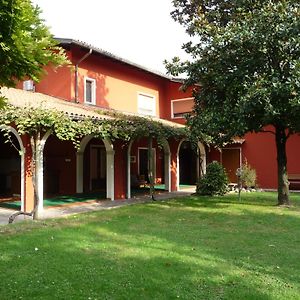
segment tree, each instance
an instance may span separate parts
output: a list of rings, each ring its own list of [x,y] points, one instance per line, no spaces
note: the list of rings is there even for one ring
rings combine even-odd
[[[17,82],[27,77],[37,81],[43,73],[43,67],[51,63],[55,65],[59,65],[67,62],[63,49],[56,46],[56,42],[45,25],[39,15],[41,10],[37,7],[33,7],[30,0],[2,0],[0,3],[0,88],[3,86],[15,86]]]
[[[11,87],[16,85],[18,81],[28,78],[38,81],[44,72],[44,67],[49,64],[58,65],[64,64],[68,62],[63,49],[56,46],[56,42],[45,25],[40,17],[40,11],[38,7],[33,7],[30,0],[2,0],[0,3],[0,89],[4,86]],[[36,157],[40,135],[31,135],[33,157],[32,172],[34,175],[36,172]],[[0,106],[2,109],[5,104],[5,98],[0,96]],[[36,183],[34,180],[35,203],[38,203],[36,188]],[[36,215],[36,207],[32,213],[19,212],[18,214],[23,214]]]
[[[278,181],[278,205],[289,204],[289,195],[287,173],[287,166],[286,143],[290,135],[300,131],[299,117],[300,113],[300,2],[291,0],[173,0],[174,10],[171,14],[175,20],[184,26],[191,37],[191,42],[184,44],[184,50],[192,56],[191,61],[182,61],[178,58],[174,58],[172,62],[167,63],[167,67],[174,76],[184,72],[187,77],[184,86],[201,85],[194,91],[195,101],[194,115],[189,118],[188,123],[192,131],[192,135],[209,143],[220,145],[231,140],[235,136],[242,136],[248,132],[270,132],[274,135],[277,151]]]

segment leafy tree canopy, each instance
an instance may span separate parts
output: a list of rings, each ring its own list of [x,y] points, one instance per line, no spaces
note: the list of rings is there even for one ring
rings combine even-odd
[[[56,46],[56,43],[52,36],[40,17],[40,11],[38,7],[33,7],[30,0],[2,0],[0,3],[0,86],[15,86],[18,80],[23,80],[26,76],[36,81],[39,79],[43,72],[43,67],[51,63],[58,65],[67,61],[64,53],[62,49]]]
[[[256,132],[265,130],[267,125],[273,125],[271,130],[276,137],[279,177],[279,187],[287,189],[285,144],[289,135],[300,130],[300,26],[300,1],[294,0],[172,0],[175,8],[172,14],[173,18],[184,26],[191,37],[191,42],[184,44],[184,48],[192,57],[191,61],[182,62],[179,58],[174,58],[172,62],[166,64],[172,74],[186,73],[187,77],[185,86],[200,84],[201,88],[195,92],[195,115],[189,118],[189,122],[194,136],[211,143],[220,144],[229,141],[234,136],[241,136],[250,131]],[[286,194],[285,200],[289,199]]]

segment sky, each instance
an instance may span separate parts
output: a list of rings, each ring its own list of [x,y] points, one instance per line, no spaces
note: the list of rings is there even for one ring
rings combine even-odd
[[[185,32],[183,27],[177,23],[171,18],[170,13],[173,9],[171,0],[57,0],[32,0],[32,3],[39,6],[43,11],[41,15],[51,32],[55,37],[76,39],[90,44],[148,68],[166,73],[163,63],[164,59],[171,60],[172,57],[177,56],[186,59],[187,55],[181,48],[182,44],[190,39]]]

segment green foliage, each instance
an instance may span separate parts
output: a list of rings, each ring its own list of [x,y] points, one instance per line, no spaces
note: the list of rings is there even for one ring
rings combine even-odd
[[[300,99],[300,34],[300,3],[296,1],[229,1],[221,0],[217,1],[205,0],[195,1],[175,0],[173,17],[186,27],[187,31],[193,36],[193,42],[185,44],[185,50],[195,58],[193,61],[182,62],[176,58],[173,62],[168,64],[169,70],[174,73],[180,73],[185,72],[188,76],[185,86],[201,82],[201,89],[195,93],[196,100],[195,117],[189,118],[189,123],[195,135],[212,143],[219,144],[230,141],[232,137],[242,135],[249,131],[259,131],[269,124],[282,126],[292,132],[299,131]]]
[[[186,136],[186,129],[182,127],[174,127],[168,124],[164,124],[150,118],[134,116],[128,116],[120,113],[116,114],[110,114],[111,118],[101,118],[100,114],[103,111],[99,111],[99,119],[91,118],[87,117],[78,119],[73,119],[66,114],[62,112],[55,110],[46,109],[42,107],[35,108],[28,106],[20,108],[9,105],[5,105],[0,111],[0,124],[6,125],[15,124],[20,135],[27,134],[34,136],[40,133],[44,134],[49,130],[61,140],[71,140],[78,149],[80,141],[84,136],[91,135],[101,139],[108,139],[112,140],[120,139],[126,141],[143,137],[152,137],[157,138],[158,142],[163,143],[164,140],[171,137],[179,139]]]
[[[246,187],[255,187],[256,183],[256,170],[251,167],[248,163],[246,159],[244,163],[241,167],[241,181],[243,186]]]
[[[224,167],[219,163],[215,161],[207,165],[206,173],[202,178],[201,177],[197,183],[196,192],[197,194],[206,195],[224,195],[228,190],[227,183],[228,185],[228,178],[225,171]]]
[[[30,0],[2,0],[0,4],[0,86],[15,86],[16,82],[27,77],[31,78],[37,82],[43,72],[43,67],[51,63],[55,65],[59,65],[67,62],[64,52],[61,48],[57,47],[55,41],[39,15],[40,11],[38,7],[33,7]]]
[[[173,0],[174,10],[172,14],[173,18],[185,27],[187,31],[192,37],[192,41],[183,46],[187,53],[191,54],[191,61],[181,61],[177,57],[167,64],[169,71],[176,75],[184,72],[187,76],[184,86],[186,87],[200,83],[200,88],[194,92],[195,104],[194,114],[188,118],[188,122],[193,136],[208,143],[219,145],[229,142],[235,136],[242,136],[246,133],[264,131],[267,125],[272,125],[270,130],[276,137],[276,145],[278,152],[278,196],[279,204],[288,203],[287,161],[285,148],[287,138],[292,134],[300,131],[300,46],[300,2],[293,0],[270,1],[234,0],[230,1],[224,0]]]
[[[164,140],[171,137],[179,139],[188,135],[187,127],[179,127],[164,123],[158,120],[153,119],[150,117],[144,117],[133,115],[124,114],[119,112],[115,112],[101,111],[100,109],[99,113],[108,115],[114,118],[113,125],[114,123],[114,128],[119,128],[119,135],[121,135],[123,140],[136,139],[143,137],[156,137],[159,143],[163,143]]]

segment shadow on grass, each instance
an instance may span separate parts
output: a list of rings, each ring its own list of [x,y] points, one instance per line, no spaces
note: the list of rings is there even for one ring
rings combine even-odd
[[[219,208],[223,208],[227,207],[232,204],[243,205],[257,206],[268,207],[272,207],[277,206],[277,193],[273,192],[254,192],[250,193],[242,193],[239,201],[238,194],[234,193],[221,196],[215,196],[193,195],[188,198],[186,197],[184,202],[180,199],[175,199],[174,202],[179,206],[202,207]],[[300,208],[300,194],[294,193],[290,195],[291,209],[296,208]]]
[[[0,293],[5,300],[20,297],[27,299],[35,298],[46,299],[84,299],[88,298],[115,299],[278,299],[297,299],[300,292],[300,270],[299,237],[300,219],[296,212],[272,207],[274,198],[267,199],[268,205],[240,205],[229,197],[221,201],[192,197],[189,201],[185,199],[124,207],[117,210],[97,212],[75,216],[62,220],[38,223],[34,231],[20,232],[15,236],[3,235],[0,239],[0,267],[3,271],[0,276],[1,283]],[[16,230],[21,227],[16,223]]]
[[[84,226],[72,227],[52,232],[47,228],[30,233],[30,239],[21,235],[16,239],[8,241],[6,246],[0,245],[1,253],[8,248],[12,247],[13,251],[5,253],[0,261],[1,269],[6,271],[1,273],[0,278],[1,282],[0,293],[4,299],[14,299],[18,298],[27,299],[134,299],[262,299],[272,299],[265,290],[259,288],[259,281],[249,281],[247,276],[243,277],[231,268],[225,268],[226,264],[213,254],[208,253],[204,247],[198,250],[183,251],[186,246],[185,242],[181,243],[170,244],[168,240],[158,240],[151,235],[132,237],[115,235],[108,225],[105,230],[91,230],[91,223]],[[158,242],[162,247],[154,247]],[[115,222],[113,219],[105,222]]]
[[[142,226],[133,227],[129,224],[125,227],[116,229],[110,226],[106,228],[119,236],[138,236],[142,240],[153,237],[166,241],[172,245],[170,250],[175,249],[179,254],[184,255],[186,247],[191,249],[191,255],[201,257],[206,254],[210,254],[218,260],[225,261],[231,266],[243,269],[244,273],[252,273],[262,281],[268,278],[272,281],[277,281],[288,288],[296,285],[299,293],[300,273],[300,256],[299,252],[300,240],[298,232],[300,225],[300,220],[297,215],[283,214],[280,210],[271,212],[256,211],[252,212],[248,209],[242,209],[236,213],[225,213],[218,211],[196,211],[192,214],[188,211],[182,210],[174,216],[171,211],[168,218],[168,210],[159,218],[160,208],[152,206],[139,222],[155,225],[150,221],[154,214],[158,220],[159,226],[155,229],[150,225],[141,230]],[[173,227],[173,234],[167,232],[169,227]],[[178,233],[178,228],[185,228],[182,232]],[[192,251],[199,247],[200,251]],[[153,251],[158,250],[153,247]],[[140,247],[146,246],[141,244]]]

